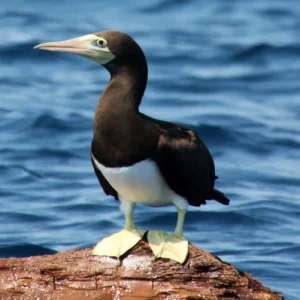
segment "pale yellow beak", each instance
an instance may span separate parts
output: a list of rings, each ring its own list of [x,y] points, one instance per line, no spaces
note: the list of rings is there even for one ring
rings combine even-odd
[[[108,63],[110,61],[115,58],[115,55],[109,50],[108,46],[99,48],[96,43],[99,37],[91,34],[92,35],[86,35],[81,37],[63,41],[51,42],[43,43],[35,46],[34,49],[38,49],[50,51],[67,52],[77,54],[93,60],[99,63],[104,64]]]
[[[83,41],[78,39],[71,39],[71,40],[52,42],[43,43],[35,46],[34,49],[38,49],[50,51],[69,52],[79,54],[86,54],[87,52],[87,47],[86,42]]]

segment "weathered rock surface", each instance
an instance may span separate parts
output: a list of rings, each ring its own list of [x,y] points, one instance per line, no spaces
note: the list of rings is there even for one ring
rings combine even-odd
[[[247,300],[278,300],[284,297],[279,293],[273,292],[246,273],[236,270],[233,266],[223,262],[209,253],[190,245],[190,256],[184,265],[168,260],[162,259],[153,260],[153,255],[146,241],[142,241],[120,261],[113,258],[93,256],[92,249],[74,250],[51,255],[20,258],[0,259],[0,299],[44,300],[48,299],[63,300],[99,299],[103,300],[118,299],[169,299],[234,300],[238,299]]]

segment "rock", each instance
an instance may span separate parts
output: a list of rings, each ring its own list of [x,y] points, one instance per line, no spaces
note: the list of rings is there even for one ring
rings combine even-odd
[[[160,259],[154,260],[151,250],[145,241],[141,241],[119,261],[115,258],[92,256],[92,248],[81,250],[77,249],[56,254],[23,258],[0,259],[0,300],[13,299],[31,300],[36,299],[63,300],[96,299],[111,300],[150,299],[229,300],[277,300],[284,299],[280,293],[273,292],[246,273],[236,270],[233,266],[206,252],[191,245],[188,259],[183,265],[166,259]]]

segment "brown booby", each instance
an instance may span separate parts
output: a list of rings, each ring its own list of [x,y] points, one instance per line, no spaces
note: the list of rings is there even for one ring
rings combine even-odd
[[[70,52],[86,57],[102,65],[109,71],[111,78],[107,86],[101,96],[96,109],[94,121],[94,136],[91,146],[91,160],[100,184],[106,194],[111,196],[120,201],[121,209],[125,215],[125,224],[124,229],[117,233],[105,238],[97,244],[93,252],[96,255],[105,255],[119,257],[134,246],[142,238],[146,231],[137,229],[133,220],[133,212],[136,204],[142,204],[150,206],[160,206],[175,205],[178,212],[177,224],[173,233],[169,234],[160,230],[147,231],[147,238],[155,257],[169,258],[182,263],[186,260],[188,253],[188,242],[183,235],[183,227],[185,215],[189,205],[194,206],[200,206],[206,204],[206,200],[215,200],[225,205],[229,205],[229,199],[221,192],[214,188],[216,176],[213,158],[205,145],[194,131],[187,127],[177,124],[155,119],[145,115],[138,110],[147,84],[147,63],[143,52],[139,45],[128,35],[117,31],[103,31],[64,41],[39,44],[35,48],[51,51]]]

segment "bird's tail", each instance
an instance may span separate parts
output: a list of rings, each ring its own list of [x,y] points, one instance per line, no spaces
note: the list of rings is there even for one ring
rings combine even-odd
[[[229,205],[230,201],[223,193],[216,189],[213,189],[211,196],[213,200],[214,199],[218,202],[225,205]]]

